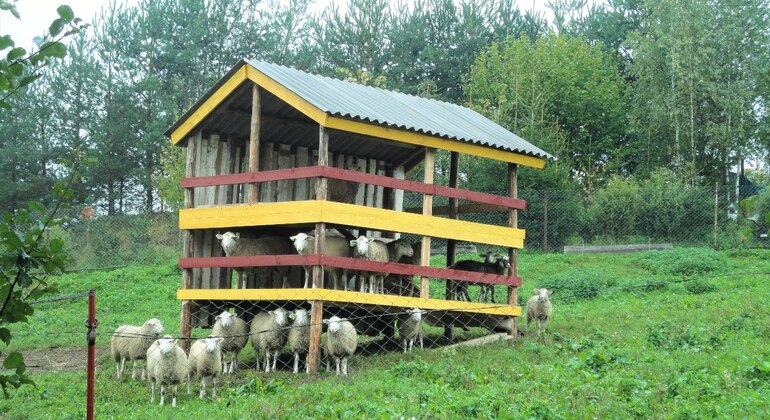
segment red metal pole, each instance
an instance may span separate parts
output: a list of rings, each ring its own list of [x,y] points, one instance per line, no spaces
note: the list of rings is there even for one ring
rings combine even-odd
[[[87,420],[94,420],[94,391],[95,369],[95,349],[96,329],[98,322],[96,319],[96,304],[95,289],[90,289],[88,293],[88,320],[85,322],[88,328],[87,339],[88,346],[87,371]]]

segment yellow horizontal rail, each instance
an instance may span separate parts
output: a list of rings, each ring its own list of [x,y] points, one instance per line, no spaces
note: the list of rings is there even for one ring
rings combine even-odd
[[[375,294],[325,289],[181,289],[177,291],[177,300],[229,300],[236,301],[240,300],[259,301],[317,301],[403,308],[419,308],[429,310],[452,311],[516,317],[521,316],[521,307],[510,305],[429,299],[382,294]]]
[[[305,201],[267,203],[186,209],[180,210],[179,229],[204,229],[315,223],[322,222],[377,230],[399,232],[516,248],[522,248],[525,235],[524,230],[389,210],[334,202],[309,200]]]

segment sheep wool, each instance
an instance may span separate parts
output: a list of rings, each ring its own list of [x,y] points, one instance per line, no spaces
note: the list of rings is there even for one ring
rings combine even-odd
[[[296,374],[298,373],[299,358],[300,354],[307,354],[309,347],[309,337],[310,323],[308,311],[304,309],[296,309],[294,313],[294,321],[288,333],[288,346],[290,350],[294,355],[294,360],[293,373]]]
[[[286,310],[282,308],[278,308],[274,310],[257,314],[252,321],[251,328],[251,342],[254,349],[260,354],[265,353],[265,373],[270,373],[270,356],[273,355],[272,364],[272,370],[276,370],[277,355],[287,341],[287,336],[288,316]]]
[[[423,310],[417,308],[413,309],[408,309],[406,314],[399,315],[398,320],[398,326],[399,336],[402,340],[404,353],[412,350],[415,341],[419,341],[420,349],[424,348],[423,343],[423,339],[422,316]]]
[[[223,314],[217,315],[215,323],[212,329],[212,335],[223,338],[221,345],[223,374],[234,373],[238,359],[238,354],[245,346],[248,340],[249,329],[247,323],[236,315],[224,310]],[[228,352],[231,356],[229,367],[225,359]]]
[[[223,234],[217,234],[216,238],[221,240],[222,247],[227,257],[240,256],[292,254],[295,252],[291,244],[285,237],[271,236],[256,238],[240,238],[240,233],[226,232]],[[238,278],[238,288],[245,288],[245,274],[256,273],[266,275],[276,273],[280,275],[283,281],[282,287],[288,288],[289,267],[253,267],[249,268],[235,268]]]
[[[357,348],[357,334],[353,325],[345,319],[342,319],[336,316],[332,316],[331,318],[323,321],[324,324],[328,325],[325,347],[327,358],[333,358],[336,364],[336,373],[340,376],[340,366],[342,366],[342,375],[348,375],[348,358],[354,354]]]
[[[206,378],[211,378],[212,382],[212,398],[217,398],[216,387],[216,379],[222,370],[222,359],[221,346],[224,339],[220,337],[211,336],[195,341],[190,349],[188,361],[188,394],[191,394],[191,384],[194,377],[200,378],[200,387],[199,396],[202,400],[206,394]]]
[[[150,403],[154,403],[156,385],[160,383],[160,405],[164,404],[166,386],[173,386],[172,406],[176,407],[177,386],[187,377],[187,366],[188,360],[186,354],[177,344],[177,340],[167,335],[162,338],[155,341],[147,350],[147,363],[148,377],[151,388],[151,399]]]
[[[553,292],[544,288],[539,289],[534,289],[536,295],[531,297],[527,302],[526,307],[527,318],[526,329],[527,333],[529,330],[529,325],[532,320],[536,320],[537,332],[537,336],[541,338],[541,334],[545,334],[547,324],[552,314],[552,304],[549,297]]]
[[[324,255],[328,255],[344,257],[351,257],[351,249],[346,239],[340,236],[326,235],[324,247]],[[299,255],[311,254],[315,252],[315,238],[305,233],[299,233],[289,238]],[[333,288],[339,290],[348,290],[348,270],[325,266],[323,270],[331,275],[333,283]],[[310,277],[312,270],[312,266],[305,266],[305,279],[304,288],[310,287]]]
[[[117,378],[120,379],[125,368],[126,361],[132,361],[132,378],[136,379],[136,365],[139,360],[145,360],[147,351],[154,341],[158,339],[164,331],[161,321],[155,318],[147,320],[142,326],[123,325],[117,328],[114,333],[111,339],[111,353],[113,358],[117,364]],[[142,367],[141,376],[141,380],[145,380],[146,376],[146,362]]]

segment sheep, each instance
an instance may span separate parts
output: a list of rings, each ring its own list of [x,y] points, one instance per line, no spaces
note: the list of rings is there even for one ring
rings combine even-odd
[[[465,260],[454,263],[450,268],[459,270],[470,271],[500,275],[504,274],[506,269],[510,267],[510,262],[507,256],[497,259],[495,254],[488,252],[489,253],[479,255],[486,260],[482,262],[473,260]],[[463,300],[470,301],[470,297],[467,290],[468,284],[479,284],[481,288],[479,295],[479,302],[486,302],[490,296],[494,303],[494,285],[490,284],[483,284],[471,282],[452,281],[451,286],[458,299]]]
[[[342,364],[342,375],[347,376],[348,372],[347,367],[348,358],[355,353],[357,346],[357,334],[353,325],[346,319],[340,318],[336,316],[332,316],[331,318],[323,320],[323,323],[328,325],[325,347],[327,359],[334,358],[336,365],[336,374],[340,376],[340,364]]]
[[[247,324],[244,320],[237,317],[238,316],[225,310],[222,314],[216,316],[216,320],[212,330],[212,335],[224,338],[221,347],[223,374],[230,374],[234,373],[238,359],[238,354],[245,346],[248,340],[249,329]],[[231,358],[229,368],[225,358],[227,353],[231,353]]]
[[[389,274],[385,280],[385,292],[389,294],[394,294],[402,296],[410,296],[415,297],[420,296],[420,288],[414,284],[414,280],[412,275],[401,275]],[[397,262],[399,263],[421,266],[421,252],[422,242],[419,241],[412,244],[413,251],[412,256],[402,256]]]
[[[355,200],[359,187],[359,183],[333,178],[327,178],[327,200],[329,201],[353,204]],[[312,190],[312,199],[317,199],[316,190],[317,181],[314,181],[311,186]]]
[[[269,236],[257,238],[240,238],[240,233],[226,232],[223,234],[217,234],[216,238],[222,240],[222,247],[225,253],[229,257],[240,256],[273,255],[292,254],[295,252],[290,242],[283,237]],[[246,288],[246,275],[255,273],[269,275],[272,273],[278,273],[282,278],[283,282],[282,287],[287,289],[288,285],[289,267],[276,266],[274,267],[243,267],[234,269],[238,276],[238,288]]]
[[[545,334],[547,324],[552,314],[552,304],[549,297],[553,292],[544,288],[536,288],[534,290],[535,296],[533,296],[528,300],[526,305],[527,321],[525,331],[528,333],[530,323],[533,319],[536,321],[538,338],[542,337],[540,333]]]
[[[212,378],[212,398],[216,398],[216,379],[222,370],[222,356],[221,348],[224,338],[212,336],[195,341],[189,350],[187,377],[188,375],[188,395],[191,394],[191,386],[193,378],[196,377],[200,379],[200,388],[199,395],[200,399],[204,398],[206,394],[205,387],[206,377]]]
[[[405,314],[399,315],[398,320],[398,326],[399,336],[402,340],[404,353],[412,350],[415,340],[419,341],[421,350],[424,348],[423,341],[424,332],[422,326],[422,318],[423,310],[417,308],[407,310]]]
[[[286,310],[282,308],[278,308],[274,310],[257,314],[252,321],[251,326],[251,342],[254,349],[260,354],[264,351],[265,357],[265,373],[270,373],[270,357],[272,352],[273,357],[272,370],[276,369],[277,354],[285,344],[287,340],[287,332],[288,318]]]
[[[300,354],[307,354],[309,347],[309,339],[310,321],[308,311],[304,309],[296,309],[293,315],[294,319],[292,326],[288,333],[288,346],[290,350],[294,355],[294,360],[293,373],[296,374],[298,373],[299,358]]]
[[[412,257],[414,252],[411,244],[406,239],[398,239],[387,244],[377,239],[360,236],[358,239],[350,241],[350,246],[353,247],[353,257],[372,261],[387,262],[398,262],[403,256]],[[369,283],[368,287],[370,293],[384,293],[384,274],[377,272],[367,272]],[[365,293],[366,289],[365,279],[361,278],[360,291]]]
[[[151,399],[150,403],[154,403],[156,384],[160,383],[160,405],[164,404],[166,385],[173,385],[172,407],[176,407],[177,386],[187,377],[187,366],[188,360],[184,350],[177,345],[177,339],[167,335],[162,338],[155,341],[148,349],[146,354],[147,362],[148,377],[151,388]]]
[[[145,360],[141,373],[141,380],[145,380],[146,376],[146,354],[147,350],[155,340],[159,338],[164,331],[161,321],[155,318],[146,321],[141,327],[129,325],[124,325],[117,328],[114,333],[111,339],[111,353],[113,358],[117,364],[117,378],[121,380],[125,367],[126,360],[132,361],[132,378],[136,379],[136,363],[140,360]]]
[[[324,249],[323,251],[324,255],[330,255],[344,257],[351,257],[351,248],[348,244],[348,240],[339,236],[326,235]],[[298,233],[297,235],[290,237],[297,252],[301,255],[315,253],[314,246],[315,237],[302,233]],[[348,290],[348,270],[331,267],[324,267],[324,271],[328,272],[332,276],[333,282],[333,288],[339,290],[341,289]],[[309,266],[305,266],[305,279],[304,288],[308,288],[310,283],[310,274],[313,269]],[[340,286],[340,279],[342,283]]]

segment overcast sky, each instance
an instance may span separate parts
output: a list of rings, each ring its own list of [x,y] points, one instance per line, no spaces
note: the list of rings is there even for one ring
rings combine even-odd
[[[35,36],[45,33],[51,22],[58,17],[55,9],[62,4],[68,4],[73,10],[76,16],[90,23],[102,7],[109,5],[109,0],[19,0],[16,5],[22,19],[17,19],[9,13],[0,11],[0,36],[10,34],[12,38],[18,45],[29,49],[33,45],[32,40]],[[530,9],[534,7],[541,11],[544,11],[543,1],[519,0],[519,9]],[[311,8],[321,10],[332,0],[316,0]],[[130,4],[137,4],[140,0],[115,0],[119,3]],[[341,6],[345,4],[346,0],[337,0],[336,4]]]

